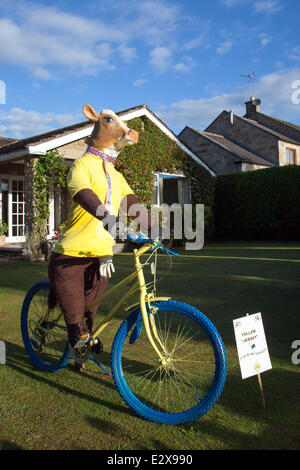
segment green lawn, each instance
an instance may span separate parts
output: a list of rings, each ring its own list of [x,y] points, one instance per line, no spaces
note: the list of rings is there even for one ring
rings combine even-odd
[[[299,417],[300,413],[300,365],[294,365],[291,360],[293,340],[300,339],[299,316],[300,259],[300,243],[261,243],[232,243],[210,244],[198,252],[181,252],[183,256],[174,259],[173,271],[158,284],[159,293],[194,305],[209,317],[217,327],[224,341],[228,358],[228,378],[223,394],[215,406],[203,417],[191,424],[174,427],[147,422],[134,414],[121,399],[112,380],[106,377],[93,363],[89,363],[86,373],[80,376],[74,373],[71,362],[65,369],[55,374],[45,373],[34,368],[25,354],[20,331],[20,310],[26,292],[36,282],[47,278],[47,263],[14,263],[0,266],[0,339],[5,341],[7,350],[7,364],[0,366],[1,403],[0,408],[0,449],[106,449],[110,450],[155,449],[298,449],[300,445]],[[261,311],[273,368],[261,375],[268,408],[263,409],[256,377],[241,380],[233,330],[233,319]],[[116,282],[130,272],[132,265],[132,255],[124,254],[115,257],[116,272],[112,282]],[[124,313],[102,334],[105,350],[102,356],[103,365],[109,366],[109,354],[113,337]],[[104,312],[113,305],[114,298],[101,311]]]

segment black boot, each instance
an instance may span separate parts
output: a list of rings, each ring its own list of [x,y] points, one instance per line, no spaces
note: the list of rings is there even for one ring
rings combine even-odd
[[[68,325],[68,339],[71,352],[75,359],[74,371],[81,372],[84,370],[85,366],[84,362],[88,359],[90,348],[89,340],[90,334],[84,322],[78,322],[80,323]]]

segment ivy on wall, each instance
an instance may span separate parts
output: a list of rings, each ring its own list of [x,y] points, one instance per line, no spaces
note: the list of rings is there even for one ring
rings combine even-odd
[[[33,219],[37,225],[42,224],[47,220],[50,214],[49,200],[54,191],[59,188],[65,187],[66,183],[66,179],[67,169],[64,163],[64,158],[59,154],[57,150],[53,150],[39,157],[33,166],[32,177],[33,182],[32,189],[35,211]]]
[[[32,184],[31,188],[32,194],[32,198],[31,219],[29,224],[27,221],[26,230],[26,241],[25,252],[30,255],[37,255],[41,253],[42,249],[42,244],[45,242],[47,234],[47,222],[50,212],[49,200],[56,190],[66,186],[66,179],[67,169],[63,158],[56,149],[38,158],[32,159],[32,165],[31,172]]]

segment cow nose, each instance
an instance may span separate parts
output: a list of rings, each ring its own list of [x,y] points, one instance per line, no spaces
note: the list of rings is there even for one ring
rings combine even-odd
[[[137,143],[138,141],[138,139],[139,135],[137,131],[133,129],[129,129],[128,135],[133,142]]]

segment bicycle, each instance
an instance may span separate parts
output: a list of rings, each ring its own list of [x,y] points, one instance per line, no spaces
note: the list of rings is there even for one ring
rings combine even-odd
[[[209,411],[219,398],[226,382],[227,364],[225,348],[217,329],[205,315],[194,307],[185,303],[156,295],[158,251],[167,254],[168,269],[171,268],[173,252],[158,241],[140,236],[134,239],[142,246],[132,249],[136,267],[131,274],[107,290],[87,308],[102,303],[109,297],[135,280],[134,284],[128,290],[95,328],[85,347],[83,360],[91,359],[107,372],[105,368],[92,355],[90,349],[94,341],[120,311],[124,310],[130,314],[121,324],[114,338],[111,353],[111,370],[116,387],[124,401],[140,416],[151,421],[173,425],[191,422],[197,419]],[[21,317],[21,327],[24,346],[32,362],[37,368],[51,372],[59,371],[66,366],[71,356],[68,346],[66,326],[58,306],[51,310],[48,305],[49,281],[41,281],[33,286],[28,292],[23,303]],[[151,268],[151,281],[146,284],[144,270],[149,264]],[[137,292],[140,301],[128,306],[128,302]],[[141,256],[146,254],[146,260],[142,263]]]

